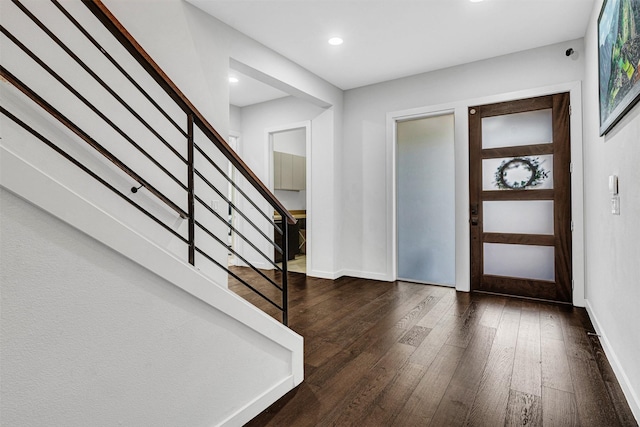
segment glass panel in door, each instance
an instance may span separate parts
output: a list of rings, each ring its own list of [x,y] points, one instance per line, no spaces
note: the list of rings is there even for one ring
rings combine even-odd
[[[486,233],[503,233],[532,234],[553,235],[554,231],[554,214],[553,210],[554,204],[552,200],[519,200],[515,201],[483,201],[483,231]]]
[[[547,246],[484,243],[484,274],[529,279],[553,281],[555,273],[554,266],[554,248]]]
[[[552,143],[552,109],[539,110],[482,118],[482,148],[492,148],[507,147],[540,144],[548,144]]]
[[[525,155],[513,157],[501,158],[490,158],[482,160],[482,188],[484,191],[499,190],[540,190],[553,188],[553,154],[545,155],[529,156]]]
[[[455,221],[454,128],[453,114],[425,118],[397,123],[397,245],[398,279],[416,282],[454,286],[455,282]]]

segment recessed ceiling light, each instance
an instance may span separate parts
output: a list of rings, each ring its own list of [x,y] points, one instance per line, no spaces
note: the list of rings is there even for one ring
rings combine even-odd
[[[230,83],[238,83],[239,81],[240,80],[236,77],[230,76],[228,80],[229,80]]]
[[[330,44],[335,46],[343,44],[343,39],[339,37],[334,37],[328,40],[329,45]]]

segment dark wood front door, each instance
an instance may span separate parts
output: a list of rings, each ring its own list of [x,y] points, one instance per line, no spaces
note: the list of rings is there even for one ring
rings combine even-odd
[[[570,303],[572,299],[571,264],[571,247],[569,93],[554,95],[469,108],[471,268],[471,290],[513,295]]]

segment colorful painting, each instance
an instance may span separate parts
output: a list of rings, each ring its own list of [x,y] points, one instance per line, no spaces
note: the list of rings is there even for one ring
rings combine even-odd
[[[605,0],[598,21],[599,71],[600,117],[600,135],[604,135],[633,107],[640,97],[640,0]]]

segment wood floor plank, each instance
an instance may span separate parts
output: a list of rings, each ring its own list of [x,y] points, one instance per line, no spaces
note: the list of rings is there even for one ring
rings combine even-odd
[[[296,324],[296,328],[307,333],[324,329],[328,326],[334,326],[335,319],[341,319],[359,312],[357,309],[363,305],[363,301],[373,301],[378,299],[381,295],[386,294],[394,295],[393,289],[385,286],[372,286],[368,289],[358,289],[357,287],[347,285],[333,290],[333,294],[326,299],[318,298],[318,303],[304,307],[304,311],[302,311],[300,305],[294,306],[292,311],[291,316],[300,316],[300,320]],[[339,300],[339,304],[335,303]]]
[[[568,356],[585,360],[590,359],[595,359],[594,355],[587,337],[587,331],[578,326],[563,326],[565,347]]]
[[[290,326],[305,339],[305,378],[303,383],[247,424],[252,427],[272,426],[281,427],[352,425],[367,427],[408,426],[455,426],[465,424],[498,425],[502,413],[504,425],[585,426],[637,426],[597,337],[586,335],[594,329],[584,309],[530,302],[499,296],[457,292],[453,289],[400,282],[384,282],[344,277],[335,281],[292,274],[290,278]],[[244,287],[230,279],[230,288],[277,318],[280,313]],[[505,337],[506,325],[520,313],[514,350]],[[541,362],[541,397],[536,395],[537,374],[528,372],[537,361]],[[237,273],[248,281],[258,274],[239,267]],[[539,323],[539,359],[536,347],[536,315]],[[505,392],[510,391],[504,407]],[[506,366],[513,360],[511,372]]]
[[[340,426],[357,424],[358,420],[364,419],[368,414],[373,404],[390,383],[398,371],[402,370],[406,365],[406,361],[415,349],[414,347],[398,343],[367,372],[357,383],[353,383],[350,388],[350,392],[329,412],[325,418],[325,422]]]
[[[583,426],[604,426],[615,427],[621,425],[603,380],[584,326],[584,319],[580,316],[562,317],[564,340],[568,355],[568,360],[579,417]]]
[[[542,376],[542,384],[543,386],[571,393],[573,392],[573,386],[564,341],[551,338],[541,341],[541,358],[542,364],[541,368]]]
[[[345,365],[337,369],[334,375],[320,387],[315,386],[311,380],[308,384],[303,383],[302,391],[288,411],[281,411],[270,420],[268,425],[279,426],[311,426],[320,425],[329,413],[333,411],[337,405],[353,397],[353,385],[359,382],[373,367],[380,358],[367,353],[361,353]]]
[[[452,305],[451,310],[451,314],[458,316],[462,316],[467,310],[472,301],[480,299],[482,296],[478,294],[472,294],[466,293],[456,292],[456,297]]]
[[[416,323],[419,326],[433,329],[443,316],[450,312],[457,298],[456,292],[454,289],[439,287],[441,297],[437,304]]]
[[[349,365],[353,360],[357,358],[360,354],[353,353],[348,351],[342,350],[320,365],[316,367],[313,372],[308,374],[305,371],[305,382],[312,384],[316,388],[321,388],[325,386],[327,382],[331,381],[342,369],[350,369],[354,365]],[[374,356],[367,353],[367,357],[371,357],[373,361]]]
[[[542,405],[543,423],[544,427],[578,427],[580,424],[578,417],[574,394],[569,392],[558,390],[544,386],[542,392]]]
[[[573,381],[579,417],[583,426],[602,426],[615,427],[621,425],[614,410],[614,406],[606,390],[606,386],[603,381],[598,370],[597,365],[593,359],[585,359],[578,357],[569,357],[569,364]]]
[[[446,390],[465,350],[459,347],[444,345],[438,353],[434,361],[429,367],[422,378],[404,404],[401,411],[392,422],[386,425],[407,426],[424,426],[428,425],[445,393]]]
[[[445,315],[434,327],[420,344],[415,352],[411,356],[410,361],[425,366],[429,366],[436,357],[455,328],[459,319],[457,316],[449,315]]]
[[[307,383],[303,383],[291,391],[250,421],[245,424],[244,427],[253,427],[274,426],[279,425],[282,419],[292,420],[290,425],[298,427],[309,427],[317,425],[321,418],[317,411],[321,407],[316,394]],[[306,413],[301,410],[302,406],[307,408]]]
[[[398,327],[398,323],[415,307],[416,303],[415,298],[419,298],[420,302],[429,289],[420,289],[419,292],[408,295],[404,298],[400,299],[392,308],[390,307],[378,317],[370,320],[373,323],[363,323],[350,326],[351,334],[348,335],[343,333],[334,338],[334,342],[346,346],[352,351],[371,351],[370,347],[379,347],[383,350],[396,342],[406,331],[402,327]],[[401,326],[412,325],[413,323],[408,324],[403,322]]]
[[[389,327],[391,327],[406,314],[405,307],[413,308],[417,302],[413,299],[415,295],[421,296],[430,292],[430,288],[410,286],[399,284],[375,299],[362,299],[361,306],[348,315],[338,318],[331,316],[334,321],[331,325],[322,329],[322,334],[327,340],[347,346],[357,340],[358,336],[368,331],[374,324],[384,322],[390,323]],[[343,333],[346,328],[350,330],[349,334]]]
[[[464,353],[431,421],[428,426],[451,426],[462,425],[465,421],[473,403],[480,384],[496,331],[495,329],[482,326],[477,326],[472,338]]]
[[[466,425],[475,426],[496,426],[504,424],[510,395],[510,388],[520,327],[521,313],[520,306],[510,301],[503,311],[491,348],[486,366],[483,372],[478,391],[466,421]]]
[[[509,397],[507,414],[504,425],[506,427],[529,426],[542,426],[543,422],[541,398],[537,396],[512,390]]]
[[[399,342],[417,347],[419,346],[429,333],[430,333],[431,329],[419,326],[415,326],[403,335]]]
[[[533,303],[528,303],[523,305],[516,347],[511,385],[511,389],[540,397],[542,384],[540,326],[540,312],[537,304]]]
[[[397,290],[391,298],[387,298],[384,304],[380,304],[376,310],[368,311],[367,315],[361,319],[366,322],[377,322],[384,317],[390,318],[390,313],[402,314],[393,321],[394,324],[404,317],[409,311],[415,307],[417,300],[413,298],[415,294],[420,301],[425,297],[433,292],[433,288],[424,286],[420,287],[416,287],[416,285],[402,282],[397,282]]]
[[[446,343],[449,345],[455,345],[461,347],[467,347],[472,337],[486,307],[487,306],[480,301],[472,301],[467,307],[466,311],[460,315],[459,319],[455,328]]]
[[[633,426],[638,424],[635,420],[620,385],[615,377],[613,370],[607,359],[603,348],[597,335],[589,335],[588,339],[591,345],[595,358],[596,363],[606,387],[612,403],[621,425],[626,426]]]
[[[499,324],[505,304],[508,299],[498,297],[496,298],[492,298],[487,301],[487,306],[480,320],[480,324],[488,327],[497,328]]]
[[[560,311],[558,305],[545,304],[541,304],[540,309],[541,339],[550,339],[563,340],[563,335],[562,326],[560,318]]]
[[[306,363],[314,367],[318,367],[341,351],[343,348],[332,343],[322,340],[316,340],[314,347],[308,347],[308,343],[305,344],[305,363]]]
[[[426,298],[416,305],[402,318],[397,322],[395,326],[399,328],[407,330],[412,327],[412,326],[435,306],[441,297],[435,295],[429,294]]]
[[[384,426],[393,425],[392,421],[401,410],[412,392],[414,391],[418,382],[420,382],[427,369],[423,366],[418,364],[406,363],[400,370],[391,382],[375,400],[367,415],[363,418],[360,424],[357,419],[353,422],[365,426]]]

